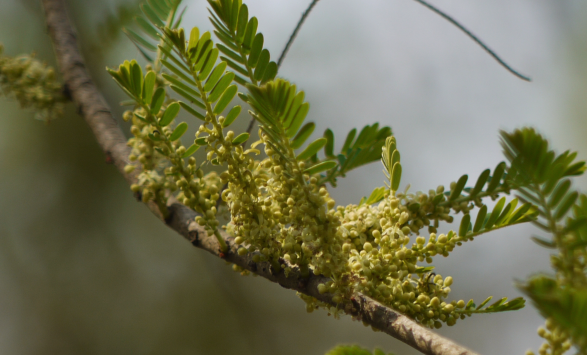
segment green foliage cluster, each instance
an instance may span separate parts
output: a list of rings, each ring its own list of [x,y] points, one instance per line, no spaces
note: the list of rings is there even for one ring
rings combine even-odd
[[[508,180],[521,199],[535,205],[540,217],[532,223],[553,236],[549,239],[533,237],[538,244],[556,251],[551,257],[551,263],[556,275],[535,275],[519,287],[533,300],[537,308],[547,319],[545,328],[540,328],[538,334],[546,340],[539,350],[540,355],[553,354],[563,354],[574,344],[581,354],[587,353],[587,195],[572,188],[570,177],[580,175],[586,170],[585,162],[575,160],[577,153],[565,152],[558,155],[548,147],[548,141],[531,129],[523,129],[510,133],[502,132],[502,146],[511,166],[508,172]]]
[[[326,353],[325,355],[386,355],[386,354],[380,349],[374,349],[373,352],[355,345],[339,345]],[[388,353],[388,355],[393,355],[392,353]]]
[[[34,54],[30,55],[26,54],[15,57],[10,57],[3,54],[4,48],[0,43],[0,90],[5,96],[16,98],[22,108],[30,108],[34,110],[36,119],[42,120],[48,122],[63,115],[64,104],[67,100],[62,93],[63,86],[56,78],[55,72],[53,68],[35,58]]]
[[[277,67],[264,47],[263,35],[257,32],[257,19],[249,16],[247,6],[236,0],[209,0],[211,19],[220,43],[214,44],[209,33],[193,28],[188,36],[169,16],[165,27],[163,11],[155,20],[142,8],[157,30],[159,45],[146,46],[147,40],[132,39],[137,45],[157,53],[155,58],[144,56],[151,63],[145,74],[136,61],[125,62],[116,70],[109,70],[114,79],[133,100],[135,108],[125,114],[125,119],[132,120],[131,159],[139,164],[127,166],[129,172],[138,165],[141,169],[139,183],[132,187],[146,201],[154,200],[166,216],[165,203],[168,196],[174,195],[182,202],[199,213],[198,222],[225,247],[219,235],[218,208],[228,208],[231,220],[225,227],[240,247],[239,254],[253,253],[254,261],[268,261],[277,269],[284,268],[287,274],[294,266],[307,276],[310,272],[328,277],[332,280],[319,286],[320,293],[333,293],[333,300],[342,307],[353,292],[362,292],[430,327],[440,327],[443,322],[451,325],[471,314],[514,310],[523,307],[524,301],[501,299],[488,307],[489,298],[478,306],[473,301],[447,300],[454,279],[432,273],[433,267],[418,265],[423,262],[431,263],[436,255],[447,256],[457,246],[491,230],[531,220],[536,213],[529,203],[517,208],[516,198],[505,206],[505,198],[489,213],[481,198],[496,197],[509,189],[504,179],[505,164],[498,165],[491,179],[488,171],[482,174],[474,188],[465,188],[467,176],[452,184],[452,191],[445,192],[442,186],[426,194],[398,192],[401,179],[400,155],[390,128],[374,124],[348,134],[339,155],[334,155],[334,134],[327,129],[323,137],[307,142],[315,127],[315,123],[304,123],[309,107],[302,91],[285,79],[276,78]],[[333,185],[350,170],[381,158],[390,184],[377,190],[358,205],[336,206],[325,184]],[[234,133],[229,127],[241,114],[240,105],[230,105],[238,94],[251,108],[250,114],[259,123],[258,140],[249,144],[250,132]],[[179,140],[188,128],[187,122],[173,123],[181,108],[200,121],[193,144],[187,147]],[[452,222],[457,212],[465,215],[458,232],[436,235],[439,221]],[[212,178],[205,176],[201,167],[205,164],[223,166],[225,170]],[[207,151],[206,160],[198,165],[192,154],[202,146]],[[303,295],[309,311],[324,305]],[[478,206],[481,212],[474,224],[470,225],[470,211]],[[419,236],[423,226],[428,226],[429,237]],[[259,158],[259,147],[263,148],[266,158]],[[171,92],[178,94],[181,100],[170,97]],[[240,85],[247,93],[238,93]]]
[[[402,164],[395,136],[389,127],[380,128],[377,123],[349,132],[339,154],[334,153],[334,133],[327,128],[322,137],[309,141],[316,124],[304,121],[310,109],[303,92],[290,82],[277,76],[279,70],[266,48],[255,17],[249,17],[248,8],[239,0],[209,0],[210,16],[218,42],[213,42],[211,34],[193,27],[188,36],[175,17],[179,1],[153,0],[141,5],[146,18],[138,21],[143,31],[159,42],[155,43],[135,32],[127,32],[149,63],[144,69],[133,59],[108,72],[131,98],[134,108],[123,115],[132,123],[129,145],[133,148],[128,171],[140,167],[139,182],[131,187],[145,201],[155,201],[167,217],[166,202],[171,195],[200,214],[195,220],[219,240],[221,249],[227,248],[218,231],[224,227],[234,238],[241,255],[252,253],[254,262],[266,261],[288,273],[295,267],[304,275],[315,273],[331,279],[318,287],[321,293],[332,293],[335,308],[304,295],[308,312],[323,306],[336,314],[355,291],[363,293],[429,327],[439,328],[444,323],[450,326],[472,314],[516,310],[524,307],[524,300],[502,298],[491,304],[491,296],[477,306],[474,301],[448,300],[454,278],[437,274],[431,264],[437,256],[447,257],[457,247],[485,233],[528,221],[553,234],[553,240],[533,239],[541,245],[560,250],[552,259],[556,276],[535,276],[521,287],[548,319],[547,328],[539,332],[547,341],[540,354],[561,354],[573,344],[585,352],[587,308],[585,249],[587,245],[587,196],[571,190],[569,177],[583,173],[584,162],[575,162],[576,153],[555,154],[540,135],[529,128],[502,134],[505,154],[509,161],[483,171],[473,185],[467,187],[468,175],[463,175],[446,189],[443,185],[425,192],[400,191]],[[355,205],[336,206],[327,189],[350,170],[381,158],[387,180],[386,186],[378,188]],[[251,107],[249,113],[259,126],[254,142],[250,142],[251,132],[236,133],[229,128],[241,115],[242,107],[234,102],[237,96]],[[193,116],[198,127],[192,144],[184,146],[181,139],[188,130],[188,122],[175,122],[181,109]],[[443,234],[438,231],[441,222],[452,223],[459,216],[460,226]],[[231,220],[222,227],[218,219],[219,210],[227,210]],[[223,172],[204,174],[204,165],[222,166]],[[200,163],[192,155],[202,147],[207,157]],[[486,206],[487,199],[497,201],[493,209]],[[518,198],[505,198],[514,191]]]

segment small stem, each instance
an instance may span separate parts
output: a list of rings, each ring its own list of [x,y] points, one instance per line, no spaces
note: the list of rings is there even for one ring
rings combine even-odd
[[[526,81],[531,81],[531,78],[522,74],[515,70],[506,63],[492,50],[486,45],[477,37],[466,28],[457,21],[450,16],[439,9],[423,0],[414,0],[431,10],[445,19],[465,33],[468,36],[479,45],[491,56],[501,65],[507,70],[519,78]]]
[[[287,43],[281,54],[277,63],[278,70],[279,69],[288,52],[290,47],[297,36],[297,35],[303,24],[313,8],[319,0],[313,0],[310,4],[306,10],[302,15],[296,26]]]
[[[437,204],[436,206],[439,206],[444,207],[449,206],[463,202],[468,202],[473,201],[478,198],[482,198],[493,195],[507,192],[507,189],[504,187],[499,187],[494,190],[490,192],[484,191],[481,192],[474,196],[469,195],[458,198],[454,200],[450,201],[448,199]]]
[[[215,229],[214,232],[214,234],[220,246],[220,250],[223,252],[227,252],[228,251],[228,247],[224,239],[221,235],[217,229]]]

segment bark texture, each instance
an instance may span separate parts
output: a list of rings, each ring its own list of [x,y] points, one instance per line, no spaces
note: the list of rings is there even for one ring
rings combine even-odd
[[[60,71],[67,89],[80,114],[90,126],[98,143],[106,155],[107,162],[112,162],[129,183],[136,182],[136,173],[125,173],[124,168],[127,164],[130,148],[126,146],[126,138],[113,117],[109,106],[93,82],[86,68],[83,58],[78,49],[76,33],[68,16],[64,0],[42,0],[49,34],[53,42]],[[227,233],[222,234],[228,246],[228,251],[224,253],[220,251],[218,243],[214,237],[208,237],[204,229],[195,222],[196,212],[171,199],[169,205],[169,217],[163,222],[196,246],[282,286],[308,295],[335,306],[331,294],[319,294],[318,285],[329,280],[325,277],[313,274],[304,279],[296,269],[287,276],[281,271],[276,271],[266,262],[254,263],[251,254],[242,256],[237,253],[238,247]],[[384,306],[365,295],[356,293],[351,298],[351,302],[343,306],[338,305],[344,312],[380,330],[428,355],[475,355],[475,353],[421,326],[411,319]],[[148,207],[161,219],[161,214],[155,204],[151,203]]]

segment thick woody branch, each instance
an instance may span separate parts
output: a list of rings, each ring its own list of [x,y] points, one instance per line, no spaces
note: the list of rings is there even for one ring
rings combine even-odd
[[[59,67],[66,86],[71,94],[72,101],[78,106],[79,112],[91,128],[101,148],[129,183],[136,182],[136,174],[128,174],[123,171],[127,164],[130,151],[123,133],[112,116],[110,108],[90,77],[78,48],[76,35],[67,14],[63,0],[42,0],[49,33],[54,45]],[[254,263],[251,255],[239,256],[237,252],[238,246],[234,244],[233,238],[225,233],[222,234],[229,248],[227,252],[222,253],[215,238],[208,237],[204,229],[195,222],[196,212],[172,200],[169,206],[169,218],[164,222],[171,228],[183,236],[194,245],[286,288],[295,290],[335,306],[331,294],[319,294],[317,285],[329,281],[325,277],[312,274],[304,279],[296,269],[287,276],[280,270],[276,271],[266,262]],[[418,324],[406,316],[402,315],[362,294],[353,294],[350,303],[337,306],[344,312],[384,332],[426,354],[433,355],[473,355],[476,354]],[[156,215],[161,218],[158,208],[153,204],[149,206]]]

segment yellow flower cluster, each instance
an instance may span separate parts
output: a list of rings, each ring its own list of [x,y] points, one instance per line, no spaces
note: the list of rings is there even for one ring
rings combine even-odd
[[[405,227],[410,218],[407,209],[395,196],[389,196],[377,206],[362,206],[350,205],[345,208],[339,206],[335,216],[340,218],[341,225],[339,232],[344,240],[343,248],[348,266],[351,271],[352,289],[365,294],[414,318],[429,327],[439,327],[441,320],[452,326],[461,315],[460,309],[465,307],[464,301],[453,301],[448,303],[444,301],[450,292],[452,277],[443,278],[417,266],[418,261],[430,262],[435,254],[447,254],[454,246],[454,241],[449,241],[446,235],[437,236],[432,232],[425,246],[425,237],[417,237],[416,242],[409,246],[411,229]],[[321,293],[332,292],[337,289],[336,281],[318,287]]]
[[[56,78],[54,69],[39,61],[32,55],[22,55],[15,57],[3,56],[3,47],[0,43],[0,88],[3,94],[7,96],[13,95],[18,101],[22,108],[31,108],[35,110],[35,118],[41,120],[48,122],[63,115],[64,104],[67,100],[62,93],[62,85]]]
[[[546,341],[546,342],[542,344],[538,352],[541,355],[562,355],[572,347],[569,334],[565,333],[562,328],[558,327],[552,319],[548,318],[545,323],[546,329],[542,327],[538,328],[538,335]],[[535,355],[534,351],[528,350],[525,355]]]

